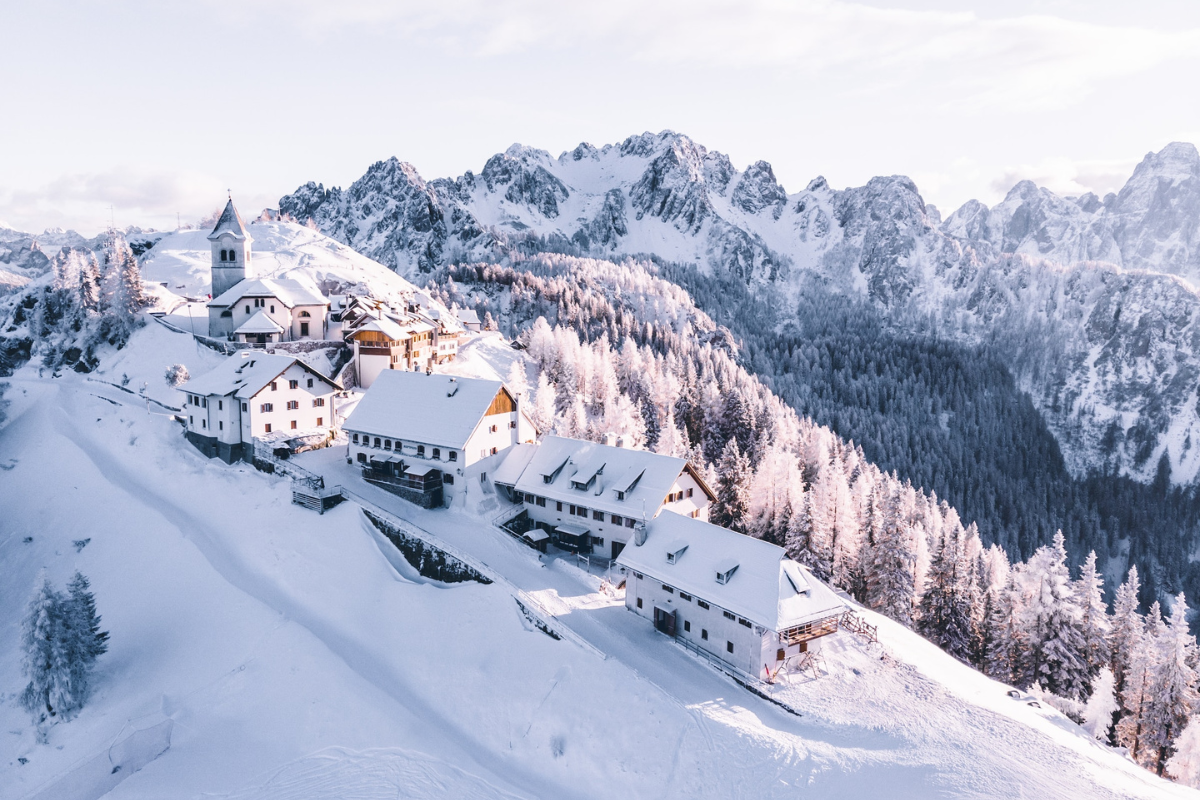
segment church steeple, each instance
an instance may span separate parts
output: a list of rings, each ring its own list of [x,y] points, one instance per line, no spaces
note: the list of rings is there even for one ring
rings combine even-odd
[[[212,232],[207,237],[211,243],[212,261],[212,297],[216,298],[246,278],[250,259],[252,238],[230,197]]]

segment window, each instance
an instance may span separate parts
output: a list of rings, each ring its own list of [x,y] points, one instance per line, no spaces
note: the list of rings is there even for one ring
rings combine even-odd
[[[546,498],[538,496],[536,500],[536,504],[540,507],[546,507]]]
[[[206,420],[202,420],[202,428],[206,428]]]
[[[273,381],[270,383],[270,387],[271,391],[276,391],[277,389],[277,382]]]
[[[457,455],[458,457],[457,451],[450,450],[449,455],[449,461],[453,462],[457,461]]]
[[[685,620],[683,626],[684,631],[686,632],[690,632],[690,621]]]
[[[299,384],[298,380],[289,380],[289,389],[297,389]]]
[[[632,529],[634,526],[635,520],[631,518],[625,518],[624,523],[625,527]]]
[[[686,491],[686,497],[690,498],[693,497],[693,488],[688,488]]]
[[[563,510],[563,505],[561,501],[556,501],[556,510],[560,512]]]
[[[245,307],[245,313],[248,314],[250,313],[250,307],[251,306],[247,305]]]
[[[270,313],[275,313],[275,309],[274,305],[271,305],[269,309]]]
[[[323,426],[323,417],[317,417],[316,421],[316,425],[319,427]]]
[[[730,620],[732,620],[736,619],[736,616],[730,612],[726,611],[723,611],[723,613],[724,617]]]
[[[443,473],[443,483],[453,485],[454,481],[454,476],[449,473]]]
[[[707,602],[702,600],[697,600],[697,604],[700,608],[705,609],[709,609],[711,605]]]
[[[264,432],[267,433],[271,433],[272,431],[272,426],[269,422],[264,425]]]
[[[731,641],[727,641],[727,652],[731,654],[734,652],[734,646],[732,642]]]
[[[615,525],[621,526],[623,522],[622,517],[613,513],[610,518],[610,522]]]
[[[352,441],[354,444],[358,444],[359,440],[359,435],[355,432],[352,437]]]
[[[287,410],[298,410],[299,405],[298,401],[287,401]]]
[[[598,546],[604,546],[604,537],[592,537],[592,541],[593,545]]]
[[[218,410],[223,410],[223,400],[218,400]]]
[[[314,379],[312,378],[308,378],[307,381],[307,388],[313,388],[314,384]]]
[[[510,421],[509,424],[509,429],[516,429],[517,425],[516,421]]]
[[[604,513],[601,511],[593,511],[593,520],[603,522],[604,518]]]
[[[440,455],[440,448],[433,448],[432,453],[432,458],[436,460],[440,460],[441,456]]]
[[[640,597],[636,599],[636,607],[640,609],[643,607],[643,603],[642,598],[641,599]]]
[[[202,404],[201,402],[202,407],[207,408],[207,400],[206,398],[202,398]]]
[[[220,252],[220,261],[225,262],[228,260],[227,253],[223,248]]]
[[[260,413],[268,413],[273,411],[273,403],[263,403],[260,407]]]
[[[498,453],[498,448],[493,446],[490,450],[490,455],[494,455]]]
[[[739,617],[737,622],[743,626],[748,628],[751,627],[751,623],[747,620]]]
[[[425,456],[425,445],[417,445],[417,454],[420,458]]]
[[[223,430],[223,421],[219,421],[219,430]]]
[[[292,420],[290,423],[290,427],[294,430],[298,428],[298,425],[296,420]]]
[[[374,447],[376,448],[380,448],[381,446],[381,438],[379,437],[375,437],[374,440]]]
[[[490,433],[496,433],[498,429],[498,425],[491,425],[489,429]]]
[[[662,583],[662,590],[670,594],[674,594],[675,590],[670,586]]]
[[[312,404],[314,408],[319,407],[324,407],[325,403],[325,398],[315,398]]]
[[[706,629],[702,629],[701,632],[701,636],[702,640],[707,640],[708,638],[708,633]]]
[[[691,602],[689,601],[693,600],[691,595],[681,591],[679,594],[680,599]]]
[[[230,250],[228,254],[230,262],[236,262],[236,251]]]
[[[639,572],[635,572],[634,574],[636,578],[640,580],[643,579],[643,574]]]
[[[248,404],[244,402],[241,405],[241,410],[245,413],[248,409]]]
[[[366,463],[367,457],[365,453],[357,453],[357,460],[361,463]]]
[[[310,318],[311,316],[310,312],[306,311],[301,311],[299,315],[302,318]]]

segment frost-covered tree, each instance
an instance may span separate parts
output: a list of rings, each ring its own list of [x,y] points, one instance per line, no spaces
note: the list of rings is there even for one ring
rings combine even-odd
[[[1129,570],[1126,581],[1117,589],[1109,638],[1110,654],[1118,695],[1125,690],[1126,676],[1134,650],[1134,643],[1141,637],[1146,623],[1138,611],[1139,603],[1140,582],[1137,567],[1133,566]]]
[[[890,493],[884,502],[881,526],[864,571],[868,606],[911,628],[915,598],[916,565],[917,555],[911,515],[912,505],[911,490],[900,489]]]
[[[1021,616],[1021,595],[1015,571],[1003,587],[994,588],[991,593],[992,598],[985,625],[987,641],[985,660],[983,666],[985,673],[996,680],[1015,685],[1027,685],[1031,682],[1024,673],[1027,662],[1027,646]]]
[[[1152,680],[1152,702],[1147,713],[1145,743],[1149,766],[1161,775],[1171,755],[1173,742],[1182,732],[1192,714],[1200,709],[1200,695],[1197,691],[1197,642],[1188,629],[1187,615],[1188,609],[1184,594],[1180,593],[1174,599],[1166,627],[1156,639],[1156,654]]]
[[[185,365],[177,363],[168,367],[165,373],[166,384],[172,388],[177,388],[189,380],[190,375]]]
[[[1135,630],[1125,644],[1131,649],[1126,664],[1124,687],[1120,694],[1123,713],[1116,727],[1116,740],[1119,745],[1126,748],[1131,758],[1145,767],[1158,755],[1152,748],[1147,746],[1147,734],[1149,730],[1149,717],[1154,701],[1154,678],[1157,668],[1156,662],[1157,648],[1153,625],[1148,625],[1143,629]],[[1148,762],[1147,753],[1151,756]]]
[[[68,585],[68,594],[65,608],[69,627],[73,634],[74,652],[75,660],[83,664],[86,669],[90,669],[98,657],[107,652],[109,633],[100,628],[101,618],[97,611],[94,595],[90,588],[90,582],[81,572],[77,571]]]
[[[1032,679],[1054,694],[1076,700],[1083,695],[1087,677],[1084,636],[1080,626],[1080,611],[1070,582],[1063,535],[1057,532],[1052,546],[1039,548],[1022,572],[1027,584],[1027,598],[1024,610],[1024,626],[1027,630],[1029,663]]]
[[[747,530],[747,516],[749,511],[751,471],[749,459],[742,453],[735,438],[730,438],[724,449],[716,466],[718,477],[716,492],[716,501],[710,511],[710,517],[715,524],[743,533]]]
[[[28,682],[21,696],[21,704],[32,716],[42,738],[46,732],[46,726],[57,717],[69,717],[77,707],[82,689],[78,684],[78,675],[72,664],[73,643],[62,595],[55,590],[48,578],[42,576],[40,585],[30,601],[22,625],[23,672]]]
[[[1173,754],[1166,764],[1166,773],[1178,783],[1196,789],[1200,789],[1200,716],[1192,716],[1183,731],[1175,741]]]
[[[1111,663],[1109,637],[1111,623],[1103,597],[1103,580],[1096,569],[1097,555],[1093,549],[1089,554],[1083,566],[1079,580],[1075,582],[1074,592],[1080,612],[1079,620],[1083,641],[1083,656],[1089,683],[1103,668]]]
[[[556,397],[555,390],[546,373],[542,372],[538,377],[537,387],[534,396],[531,415],[535,424],[540,432],[547,434],[554,430],[556,415]]]
[[[927,577],[927,586],[919,607],[917,622],[917,631],[959,660],[968,663],[975,648],[972,597],[974,591],[973,574],[961,552],[959,537],[956,532],[949,532],[943,538],[936,552]]]
[[[1110,743],[1114,717],[1119,708],[1115,692],[1115,681],[1111,669],[1102,667],[1092,681],[1092,691],[1085,708],[1083,729],[1094,739],[1106,744]]]

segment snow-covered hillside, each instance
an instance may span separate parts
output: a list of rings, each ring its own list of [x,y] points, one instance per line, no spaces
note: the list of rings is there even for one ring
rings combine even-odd
[[[376,297],[394,299],[411,295],[416,289],[409,281],[346,246],[315,230],[286,222],[270,221],[250,223],[247,228],[252,238],[252,258],[246,276],[250,278],[286,278],[299,279],[318,287],[325,285],[339,292],[351,287],[370,290]],[[212,256],[207,230],[181,230],[165,234],[140,257],[142,276],[149,283],[160,283],[173,293],[184,297],[203,298],[210,293]]]
[[[1109,467],[1149,480],[1162,454],[1169,453],[1175,481],[1191,482],[1200,470],[1191,435],[1200,435],[1200,421],[1189,387],[1200,372],[1200,347],[1192,334],[1200,300],[1191,284],[1143,270],[1200,279],[1200,155],[1192,145],[1176,143],[1146,157],[1120,193],[1106,197],[1060,198],[1025,181],[992,210],[972,200],[945,220],[925,205],[914,182],[901,176],[873,178],[865,186],[836,190],[818,176],[803,191],[788,193],[762,160],[738,171],[727,157],[670,131],[637,136],[600,148],[584,144],[557,157],[519,144],[489,159],[479,174],[425,181],[412,166],[393,159],[377,163],[346,190],[309,183],[280,201],[282,209],[404,274],[413,275],[459,259],[499,259],[515,252],[564,249],[601,257],[646,253],[746,283],[766,297],[792,299],[813,274],[834,290],[863,295],[896,325],[972,343],[993,342],[1051,424],[1075,473]]]
[[[154,324],[139,329],[124,350],[106,357],[97,375],[42,378],[28,365],[11,378],[9,419],[0,430],[0,550],[7,576],[0,586],[0,723],[6,734],[0,753],[0,797],[53,796],[63,776],[93,775],[130,733],[172,720],[170,747],[134,773],[104,773],[113,798],[532,797],[1039,797],[1191,797],[1192,791],[1162,781],[1089,738],[1060,714],[1006,697],[1005,687],[982,677],[901,627],[864,611],[880,627],[882,649],[845,634],[822,641],[826,673],[774,689],[799,717],[755,696],[660,636],[598,589],[595,579],[558,560],[544,566],[535,553],[466,511],[422,511],[356,481],[337,448],[304,455],[301,460],[470,554],[556,611],[560,622],[607,656],[531,629],[503,583],[434,585],[405,568],[349,501],[322,516],[290,504],[290,485],[244,465],[230,467],[199,456],[160,407],[103,382],[124,375],[158,401],[177,406],[180,398],[161,381],[165,365],[182,361],[197,375],[219,358],[183,335]],[[32,724],[14,700],[21,683],[16,631],[25,602],[41,569],[60,584],[76,568],[89,575],[111,641],[98,673],[96,694],[77,719],[53,728],[48,746],[35,744]],[[473,354],[479,371],[509,353],[482,346]]]

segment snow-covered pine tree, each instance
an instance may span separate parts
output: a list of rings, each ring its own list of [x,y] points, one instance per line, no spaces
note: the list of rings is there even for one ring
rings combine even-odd
[[[1079,580],[1075,582],[1074,592],[1080,611],[1080,623],[1083,639],[1083,656],[1086,667],[1089,686],[1092,679],[1099,674],[1100,670],[1111,663],[1108,637],[1111,629],[1111,623],[1103,596],[1103,580],[1096,570],[1097,556],[1093,549],[1089,554],[1083,566]]]
[[[716,488],[717,498],[710,513],[713,523],[742,533],[746,532],[747,516],[749,509],[749,490],[751,471],[749,460],[741,451],[735,438],[730,438],[725,447],[717,464],[718,484]]]
[[[79,273],[79,282],[78,287],[80,306],[87,311],[95,311],[99,309],[101,286],[101,273],[99,264],[94,254],[89,252],[82,258]]]
[[[971,587],[968,575],[963,574],[965,566],[957,533],[948,530],[938,546],[927,577],[927,584],[918,609],[917,631],[951,655],[965,663],[970,663],[975,634],[972,623]]]
[[[67,616],[64,598],[44,575],[29,604],[22,626],[23,671],[28,682],[20,698],[22,706],[31,714],[39,731],[39,737],[44,741],[48,724],[58,718],[68,718],[79,708],[81,696],[87,687],[79,685],[80,675],[73,667],[72,658],[76,648]]]
[[[1115,680],[1110,668],[1102,667],[1092,681],[1092,691],[1085,707],[1083,728],[1094,739],[1106,744],[1110,744],[1114,717],[1119,708],[1115,693]]]
[[[1157,651],[1152,681],[1152,701],[1147,716],[1145,744],[1151,768],[1161,776],[1172,753],[1174,741],[1183,731],[1191,715],[1200,709],[1200,694],[1196,690],[1197,676],[1196,666],[1198,653],[1196,639],[1189,631],[1187,619],[1188,609],[1184,593],[1180,593],[1174,599],[1166,627],[1155,642]]]
[[[530,402],[530,397],[525,358],[520,356],[511,362],[506,381],[506,386],[518,399],[521,404]]]
[[[1118,695],[1124,692],[1129,663],[1132,657],[1135,641],[1140,638],[1145,628],[1145,621],[1138,611],[1139,603],[1140,581],[1136,566],[1131,566],[1126,580],[1116,591],[1113,617],[1109,639],[1110,654]]]
[[[75,644],[79,656],[86,668],[90,669],[98,657],[107,652],[109,633],[100,628],[101,617],[97,612],[94,595],[90,588],[90,582],[81,572],[77,571],[68,585],[68,596],[66,600],[66,612],[70,628],[73,632]]]
[[[1014,685],[1027,685],[1030,681],[1026,679],[1027,647],[1021,621],[1021,598],[1015,570],[1010,573],[1005,586],[992,588],[990,606],[986,622],[986,636],[984,672],[994,679]]]
[[[1064,539],[1060,531],[1056,533],[1052,546],[1039,548],[1031,558],[1022,574],[1028,582],[1028,598],[1024,612],[1024,625],[1028,633],[1029,655],[1032,679],[1054,694],[1077,701],[1083,694],[1087,678],[1086,663],[1084,659],[1084,639],[1079,620],[1080,611],[1070,583]]]
[[[544,371],[539,373],[537,385],[532,406],[532,418],[541,433],[548,434],[554,430],[557,413],[556,404],[556,390]]]
[[[1146,753],[1150,752],[1152,758],[1157,756],[1156,752],[1146,746],[1149,713],[1154,702],[1153,693],[1153,681],[1156,670],[1155,660],[1157,649],[1151,626],[1147,626],[1132,632],[1125,642],[1130,651],[1126,661],[1125,683],[1120,695],[1123,711],[1116,727],[1116,740],[1119,745],[1126,748],[1131,758],[1144,766],[1147,764]]]
[[[1177,782],[1188,787],[1200,789],[1200,716],[1192,716],[1184,730],[1175,741],[1173,754],[1166,764],[1166,773]]]
[[[911,628],[915,595],[916,547],[911,515],[912,509],[911,492],[899,488],[891,490],[884,501],[881,524],[869,561],[865,566],[865,580],[868,606]]]

